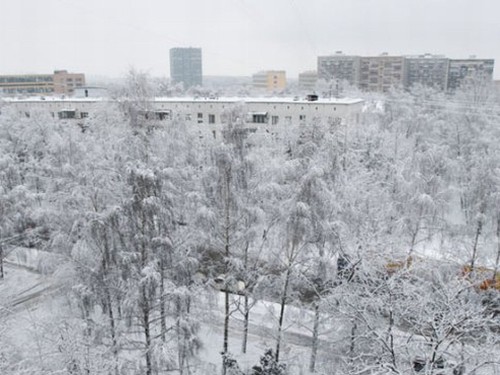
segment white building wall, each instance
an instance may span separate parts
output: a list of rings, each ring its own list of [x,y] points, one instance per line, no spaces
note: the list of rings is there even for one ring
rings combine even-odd
[[[353,124],[359,121],[359,115],[362,111],[363,101],[352,99],[322,99],[315,101],[284,99],[253,99],[249,98],[241,99],[210,99],[166,98],[153,101],[152,110],[162,112],[170,112],[172,118],[180,118],[192,124],[208,125],[214,128],[218,128],[226,122],[227,114],[239,107],[241,114],[241,120],[246,122],[248,126],[257,127],[271,127],[275,125],[288,125],[306,123],[311,123],[313,120],[346,124]],[[87,98],[83,99],[10,100],[4,102],[4,106],[10,106],[23,113],[46,111],[57,117],[58,111],[71,110],[92,114],[103,102],[102,100]],[[266,123],[252,123],[250,114],[267,114]]]

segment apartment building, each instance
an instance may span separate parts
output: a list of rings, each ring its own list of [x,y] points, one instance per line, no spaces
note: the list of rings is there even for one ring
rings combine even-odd
[[[36,74],[14,75],[0,75],[0,90],[5,96],[26,95],[72,95],[75,88],[85,86],[85,75],[81,73],[69,73],[65,70],[57,70],[52,74]]]
[[[427,54],[414,56],[390,56],[386,53],[379,56],[368,57],[362,56],[345,55],[338,50],[333,56],[318,56],[318,78],[328,81],[337,80],[344,80],[366,91],[373,91],[386,92],[392,87],[399,87],[410,88],[417,84],[432,87],[444,91],[448,90],[452,91],[458,88],[466,81],[477,77],[491,81],[493,76],[494,59],[477,59],[473,57],[466,59],[450,59],[444,56]]]
[[[261,71],[257,73],[252,76],[253,86],[254,88],[263,90],[271,92],[276,91],[282,90],[286,88],[286,72],[282,70],[269,70],[267,71]]]
[[[393,87],[402,87],[404,82],[405,66],[405,58],[402,56],[390,56],[385,53],[379,56],[365,57],[361,57],[360,64],[359,87],[364,90],[369,91],[387,92]]]
[[[317,66],[318,78],[328,82],[333,80],[346,81],[353,85],[359,85],[360,65],[361,60],[360,56],[345,55],[341,51],[337,51],[334,55],[326,56],[319,56],[317,60]]]
[[[425,55],[411,56],[405,56],[405,63],[406,67],[405,69],[404,86],[410,88],[415,85],[419,84],[437,89],[443,91],[447,89],[448,83],[448,77],[449,59],[441,55],[423,54]]]
[[[202,85],[202,52],[201,48],[190,48],[174,48],[170,49],[170,76],[173,83],[183,83],[185,88]]]
[[[467,59],[449,59],[448,78],[447,86],[449,90],[453,91],[469,80],[474,79],[483,79],[489,81],[493,81],[494,59],[478,59],[474,57]]]
[[[298,81],[299,89],[305,91],[309,91],[311,92],[315,90],[318,79],[318,75],[316,71],[308,71],[300,73],[299,73],[298,77]]]

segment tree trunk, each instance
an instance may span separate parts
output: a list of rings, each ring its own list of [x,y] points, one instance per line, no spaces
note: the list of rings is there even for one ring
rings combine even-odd
[[[478,220],[474,242],[472,255],[471,259],[470,268],[471,273],[474,271],[475,263],[477,255],[477,250],[479,237],[481,233],[482,227],[482,221],[480,220]]]
[[[108,318],[110,326],[110,330],[112,343],[112,350],[114,358],[115,364],[115,375],[119,375],[118,364],[118,350],[116,334],[116,324],[113,311],[111,297],[108,289],[106,286],[105,290],[105,294],[108,313]]]
[[[185,356],[185,349],[184,336],[181,329],[182,302],[180,296],[177,296],[176,301],[176,312],[177,316],[176,323],[177,338],[178,346],[178,357],[179,375],[183,375]]]
[[[249,325],[249,315],[250,309],[248,295],[249,289],[248,291],[249,282],[247,277],[245,281],[244,298],[244,326],[243,330],[242,349],[242,353],[245,354],[247,350],[248,335]],[[249,244],[247,240],[244,253],[244,266],[245,272],[248,276],[248,254]]]
[[[499,270],[500,262],[500,214],[498,214],[497,219],[496,238],[497,236],[497,251],[495,263],[492,275],[492,280],[495,286],[495,284],[498,270]],[[0,244],[0,248],[1,250],[1,246]]]
[[[152,375],[151,349],[151,344],[150,321],[150,310],[146,291],[144,285],[142,288],[142,313],[144,334],[146,347],[145,357],[146,363],[146,375]]]
[[[230,306],[229,301],[229,292],[226,285],[226,288],[224,294],[225,303],[224,314],[224,330],[223,349],[223,353],[226,354],[228,353],[228,345],[229,323]],[[227,374],[226,373],[226,368],[224,364],[223,365],[223,375]]]
[[[356,336],[357,324],[355,319],[352,319],[352,323],[350,339],[351,342],[350,343],[349,354],[351,358],[354,357],[355,348],[356,340],[355,342]]]
[[[230,168],[225,169],[225,193],[224,222],[225,226],[224,231],[225,268],[225,274],[224,313],[223,355],[228,353],[229,318],[230,316],[229,292],[227,282],[229,271],[230,245],[230,226],[231,222],[230,213],[230,183],[231,177],[230,172]],[[226,367],[223,359],[222,374],[226,375]]]
[[[248,334],[249,328],[249,314],[250,310],[249,306],[248,295],[246,291],[245,290],[244,301],[244,324],[243,333],[242,348],[242,352],[244,355],[247,351]]]
[[[315,313],[314,318],[313,332],[312,339],[312,346],[310,362],[309,371],[312,373],[316,372],[315,371],[316,362],[318,347],[319,325],[320,317],[319,302],[318,300],[315,304],[314,309]]]
[[[165,307],[166,301],[165,295],[164,276],[164,267],[163,260],[161,260],[160,263],[160,314],[161,336],[162,342],[166,343],[166,305]]]
[[[288,289],[289,281],[291,274],[291,268],[292,267],[288,266],[285,278],[285,283],[281,300],[279,320],[277,340],[276,347],[276,362],[279,362],[279,359],[281,340],[283,323],[288,294]]]
[[[1,241],[1,230],[0,232],[0,279],[3,279],[4,277],[3,259],[4,255],[3,254],[3,249]]]

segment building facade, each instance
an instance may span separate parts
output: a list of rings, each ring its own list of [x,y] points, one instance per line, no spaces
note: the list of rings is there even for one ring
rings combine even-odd
[[[54,93],[62,95],[73,95],[75,88],[85,86],[85,75],[78,73],[69,73],[65,70],[56,70],[53,75],[54,83]]]
[[[271,70],[267,71],[262,71],[257,73],[252,76],[253,86],[254,88],[269,91],[278,91],[282,90],[286,88],[286,72],[282,70]]]
[[[390,56],[386,54],[382,54],[381,56],[361,57],[360,66],[360,71],[359,88],[366,91],[374,91],[385,92],[389,91],[391,87],[402,87],[404,82],[405,66],[405,59],[401,56]]]
[[[360,56],[344,55],[341,51],[337,51],[334,55],[328,56],[319,56],[317,62],[318,79],[322,79],[328,82],[335,80],[350,82],[348,83],[356,86],[359,84],[360,64],[361,60]]]
[[[299,73],[298,77],[298,81],[299,89],[305,91],[309,91],[311,92],[315,90],[318,79],[318,75],[316,71],[308,71],[300,73]]]
[[[37,74],[15,75],[6,75],[0,76],[0,89],[4,95],[72,95],[75,88],[85,86],[85,75],[81,73],[69,73],[65,70],[57,70],[52,74]]]
[[[202,86],[202,52],[201,48],[174,48],[170,49],[170,76],[173,83],[183,83],[185,88],[197,86]]]
[[[391,56],[386,53],[379,56],[368,57],[362,56],[345,55],[340,51],[332,56],[318,56],[318,78],[329,82],[345,80],[363,90],[372,91],[386,92],[392,87],[399,87],[410,88],[417,84],[435,88],[443,91],[456,89],[466,81],[476,78],[491,81],[493,77],[494,59],[449,59],[444,56],[427,54],[415,56]]]
[[[361,99],[344,98],[340,99],[321,99],[315,100],[284,98],[238,98],[198,99],[197,98],[159,98],[151,101],[148,112],[140,113],[144,120],[163,121],[176,118],[183,120],[188,125],[199,127],[200,131],[208,133],[216,137],[220,136],[225,124],[238,122],[243,123],[244,127],[254,132],[265,132],[278,136],[290,126],[307,125],[318,122],[337,126],[359,124],[364,103]],[[84,125],[87,117],[91,116],[101,108],[103,102],[118,103],[108,99],[88,98],[50,98],[5,99],[2,103],[2,110],[17,112],[24,116],[32,116],[44,112],[56,119],[67,121],[75,121],[80,125]]]
[[[415,85],[419,84],[437,89],[442,91],[447,90],[448,82],[448,77],[449,59],[443,56],[439,56],[426,54],[425,55],[415,56],[409,56],[405,57],[405,73],[404,86],[410,88]]]
[[[448,71],[448,90],[452,91],[458,89],[463,84],[467,82],[468,80],[477,79],[492,81],[494,68],[494,59],[481,59],[471,58],[469,59],[450,59]]]

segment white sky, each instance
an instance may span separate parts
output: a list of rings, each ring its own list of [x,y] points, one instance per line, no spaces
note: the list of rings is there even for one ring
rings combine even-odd
[[[300,71],[316,69],[317,55],[329,55],[340,49],[348,54],[377,55],[385,51],[391,54],[409,54],[434,53],[456,58],[465,58],[475,54],[480,58],[495,58],[500,65],[500,0],[150,0],[0,0],[0,74],[35,73],[51,73],[55,68],[95,75],[122,76],[131,66],[156,76],[169,76],[169,49],[173,47],[201,47],[203,51],[203,75],[250,75],[262,69],[278,69],[287,71],[287,77],[295,78]],[[495,68],[495,77],[500,79],[500,67]]]

